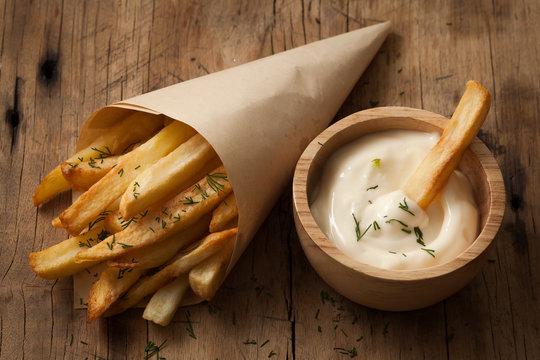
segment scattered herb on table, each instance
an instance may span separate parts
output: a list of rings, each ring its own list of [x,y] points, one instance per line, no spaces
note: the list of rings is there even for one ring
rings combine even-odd
[[[269,339],[267,339],[267,340],[263,342],[260,346],[260,348],[261,348],[266,345],[269,341]]]
[[[334,350],[338,351],[339,354],[346,355],[352,358],[356,357],[358,354],[356,349],[354,346],[352,349],[348,350],[344,348],[338,347],[334,347]]]
[[[382,334],[385,335],[388,333],[388,327],[390,323],[391,322],[387,322],[384,327]]]
[[[333,307],[335,306],[335,301],[326,291],[322,290],[321,289],[320,297],[321,295],[321,300],[322,304],[325,304],[325,300],[326,301],[330,302]]]
[[[189,311],[187,311],[186,314],[186,319],[188,323],[188,327],[186,327],[186,331],[188,332],[189,336],[193,338],[193,339],[197,339],[197,337],[195,336],[191,321],[191,318],[190,320],[191,315]]]
[[[155,355],[157,360],[164,359],[166,359],[159,356],[159,352],[164,346],[167,341],[167,339],[165,339],[158,347],[154,342],[150,341],[147,344],[144,351],[145,351],[145,355],[144,359],[146,360],[149,359]]]

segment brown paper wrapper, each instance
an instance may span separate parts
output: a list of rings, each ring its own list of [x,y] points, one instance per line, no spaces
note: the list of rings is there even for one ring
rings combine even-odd
[[[228,271],[232,268],[290,180],[297,160],[309,142],[329,124],[390,31],[390,22],[385,22],[312,43],[268,57],[151,92],[105,107],[93,113],[83,126],[77,146],[78,150],[90,144],[92,140],[127,112],[138,111],[164,115],[187,124],[199,132],[213,146],[226,168],[237,199],[239,218],[237,242]],[[74,277],[74,307],[84,307],[89,287],[96,278],[91,270]]]

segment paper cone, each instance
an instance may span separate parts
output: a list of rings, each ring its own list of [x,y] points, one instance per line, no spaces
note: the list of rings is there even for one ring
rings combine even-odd
[[[236,197],[239,211],[239,229],[237,243],[229,269],[234,265],[290,180],[297,160],[308,143],[329,124],[388,34],[391,23],[385,22],[306,45],[255,61],[174,85],[129,99],[98,110],[85,122],[77,145],[78,150],[86,146],[127,109],[166,115],[191,126],[207,139],[217,152],[226,168]],[[76,291],[79,284],[75,281]]]

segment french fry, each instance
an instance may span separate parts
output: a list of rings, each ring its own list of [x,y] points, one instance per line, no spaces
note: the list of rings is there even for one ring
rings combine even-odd
[[[63,228],[62,224],[59,217],[55,217],[52,221],[52,223],[53,227],[58,228]]]
[[[88,161],[91,157],[95,159],[100,158],[100,152],[95,149],[114,154],[119,153],[131,144],[145,139],[158,129],[162,124],[162,118],[140,112],[135,112],[114,125],[105,133],[94,141],[88,146],[66,160],[70,163]],[[42,181],[35,191],[33,198],[34,206],[38,206],[60,193],[70,189],[69,184],[62,175],[61,166],[59,165],[50,172]]]
[[[205,214],[210,212],[233,190],[223,165],[207,175],[192,187],[174,197],[159,208],[150,211],[141,219],[131,224],[124,230],[108,238],[93,248],[83,251],[76,256],[78,261],[110,260],[121,255],[161,241],[166,237],[179,232],[191,226]]]
[[[91,161],[83,162],[65,162],[60,165],[63,177],[74,191],[87,191],[92,185],[98,181],[114,167],[118,163],[119,156],[110,156],[99,160],[92,159]]]
[[[446,126],[440,139],[423,160],[411,177],[407,181],[403,188],[404,193],[418,204],[421,208],[426,209],[434,198],[445,184],[448,178],[458,165],[463,154],[474,138],[485,120],[491,104],[491,97],[488,91],[476,81],[468,81],[466,90],[463,95],[451,119]]]
[[[173,122],[139,147],[121,157],[116,167],[83,194],[67,209],[60,215],[60,219],[65,229],[72,235],[77,235],[84,229],[87,224],[123,193],[128,185],[137,175],[174,149],[183,142],[190,138],[195,132],[192,128],[179,122]]]
[[[64,241],[39,252],[33,252],[29,254],[29,262],[34,272],[43,278],[51,280],[71,275],[90,267],[98,263],[98,261],[94,262],[75,263],[75,255],[85,247],[91,247],[103,240],[107,235],[102,228],[97,227],[79,236],[70,238]]]
[[[187,273],[196,265],[214,254],[224,248],[224,247],[231,238],[235,237],[237,233],[237,229],[232,229],[221,232],[210,234],[189,249],[179,255],[168,265],[153,275],[143,278],[138,282],[120,299],[114,303],[106,313],[105,316],[110,316],[121,312],[135,305],[146,296],[151,295],[177,277]]]
[[[210,214],[206,214],[193,225],[177,234],[172,235],[161,242],[135,250],[119,257],[109,261],[108,266],[115,267],[125,268],[129,267],[144,268],[148,269],[160,266],[175,256],[179,250],[202,238],[207,231],[210,220]]]
[[[167,155],[155,163],[137,176],[128,187],[121,199],[120,212],[124,218],[130,218],[134,216],[155,204],[160,203],[174,196],[194,183],[207,172],[218,166],[219,159],[211,146],[200,134],[196,134]],[[210,162],[214,163],[209,167],[204,165]]]
[[[139,269],[128,269],[108,268],[102,272],[98,281],[91,288],[88,300],[88,306],[87,321],[88,323],[92,322],[102,315],[111,305],[138,280],[145,270]]]
[[[143,314],[143,318],[162,326],[168,325],[174,316],[184,295],[189,288],[189,283],[187,274],[177,278],[157,291],[152,297],[146,306]]]
[[[215,232],[220,231],[225,229],[227,224],[233,219],[238,216],[238,210],[234,193],[231,193],[213,212],[212,219],[209,226],[209,232]]]
[[[115,210],[106,216],[103,226],[104,226],[105,230],[111,234],[115,234],[123,230],[122,223],[123,218],[122,218],[119,210]]]
[[[200,297],[208,301],[212,299],[225,278],[227,268],[231,258],[236,242],[234,238],[231,238],[223,249],[195,266],[189,273],[189,284],[194,293]]]

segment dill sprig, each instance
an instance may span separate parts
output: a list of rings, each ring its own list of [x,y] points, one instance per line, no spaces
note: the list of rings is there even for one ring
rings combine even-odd
[[[415,216],[415,214],[409,210],[408,203],[407,205],[406,198],[403,199],[403,204],[400,202],[398,207],[404,211],[408,212],[409,213],[414,216]]]
[[[338,347],[334,347],[334,350],[338,351],[339,354],[346,355],[352,358],[356,357],[358,354],[356,349],[354,346],[352,349],[348,350],[344,348]]]
[[[109,250],[113,250],[113,248],[115,244],[115,234],[113,234],[113,238],[111,243],[107,242],[106,243],[109,249]]]
[[[215,193],[218,194],[223,191],[224,185],[219,182],[219,180],[228,181],[228,178],[226,173],[218,172],[215,173],[206,175],[206,182]]]
[[[435,250],[433,249],[422,248],[420,249],[426,252],[433,257],[435,257],[434,252],[435,254]]]
[[[376,158],[371,161],[372,163],[372,167],[380,168],[381,166],[380,161],[381,163],[381,159],[380,158]]]
[[[114,155],[111,151],[107,146],[105,146],[105,150],[102,150],[94,147],[90,148],[98,153],[98,157],[95,159],[103,159]]]
[[[92,222],[89,223],[88,231],[90,231],[95,225],[101,221],[105,220],[106,217],[102,215],[104,213],[101,213],[99,217]]]
[[[360,227],[359,221],[356,218],[353,212],[352,214],[355,224],[355,229],[357,240],[358,241],[360,241],[362,237],[366,234],[369,229],[371,228],[372,224],[371,224],[365,229],[363,233],[361,232]]]
[[[268,338],[267,340],[263,342],[260,346],[260,348],[264,347],[270,340]]]
[[[325,302],[326,301],[330,302],[333,307],[335,306],[335,302],[334,298],[331,297],[326,291],[322,290],[321,290],[320,294],[321,298],[321,301],[324,306]]]
[[[414,227],[414,232],[417,239],[416,238],[416,242],[423,246],[425,246],[425,244],[423,240],[423,234],[419,227]]]
[[[366,191],[373,190],[378,188],[378,185],[374,185],[376,186],[372,186],[366,189]]]
[[[392,219],[394,218],[390,219],[384,222],[387,223],[392,223],[390,222],[395,221],[397,222],[403,226],[408,228],[408,225],[401,221],[397,219]]]
[[[254,340],[250,340],[249,337],[247,340],[243,342],[243,344],[248,345],[255,345],[258,343]]]
[[[188,310],[186,313],[186,319],[188,323],[188,327],[186,327],[186,331],[188,332],[189,336],[193,338],[193,339],[197,339],[197,337],[195,336],[193,328],[190,317],[192,316]]]
[[[124,231],[129,225],[131,225],[133,223],[137,223],[138,218],[139,217],[135,216],[133,217],[127,221],[122,218],[121,222],[121,226]]]
[[[94,159],[92,158],[90,158],[90,162],[89,160],[88,165],[92,168],[101,169],[101,167],[95,165],[96,163]]]
[[[194,201],[192,197],[189,197],[185,196],[185,200],[181,200],[183,205],[191,205],[199,203],[199,201]]]
[[[160,358],[159,353],[159,352],[163,347],[167,341],[167,339],[165,339],[158,347],[156,344],[151,341],[148,342],[145,348],[145,355],[144,359],[146,360],[155,355],[157,360],[163,359],[165,358]]]
[[[133,268],[120,268],[117,276],[117,279],[121,279],[123,278],[125,273],[128,272],[134,271],[133,270]]]

